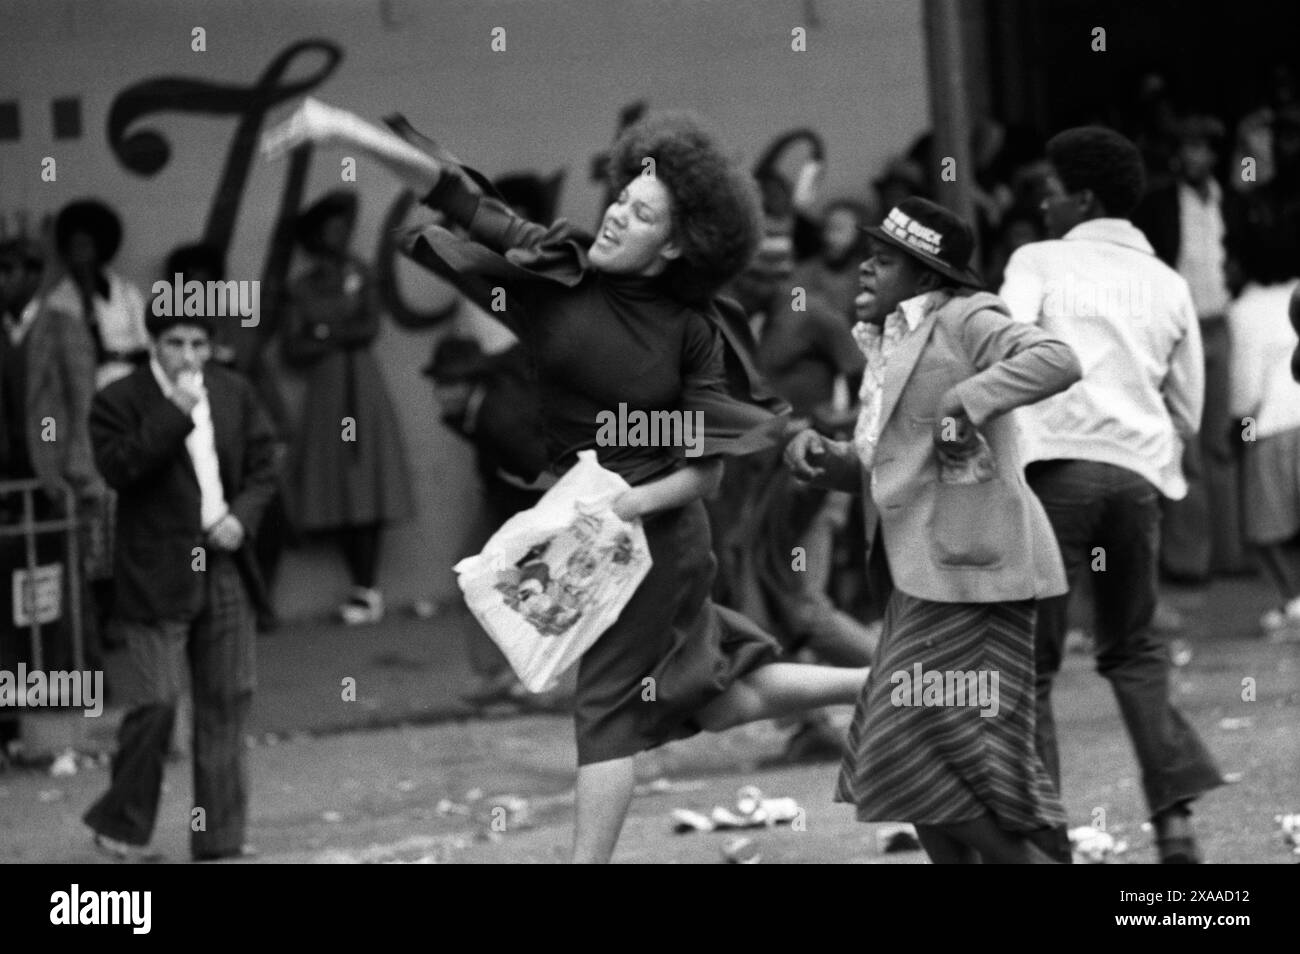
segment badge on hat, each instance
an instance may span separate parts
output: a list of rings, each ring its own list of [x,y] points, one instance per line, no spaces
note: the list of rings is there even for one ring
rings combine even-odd
[[[969,265],[974,249],[974,238],[971,229],[957,216],[945,207],[920,197],[908,197],[892,209],[879,226],[863,227],[864,232],[907,253],[927,266],[959,284],[977,288],[983,288],[983,279]]]

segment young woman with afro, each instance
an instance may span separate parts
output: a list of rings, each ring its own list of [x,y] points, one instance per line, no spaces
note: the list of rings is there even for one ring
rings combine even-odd
[[[465,240],[438,226],[410,235],[406,252],[507,322],[528,349],[538,376],[552,469],[563,473],[584,449],[597,448],[597,415],[625,403],[629,410],[701,412],[705,430],[701,455],[688,457],[677,447],[599,446],[599,462],[632,485],[613,505],[621,518],[642,518],[654,565],[616,623],[586,652],[579,667],[575,714],[578,761],[573,861],[606,863],[612,855],[634,792],[634,755],[672,740],[857,698],[867,670],[782,663],[774,640],[742,615],[710,602],[715,560],[702,499],[718,486],[725,457],[758,451],[781,441],[786,415],[754,371],[743,314],[714,293],[749,261],[759,237],[758,207],[752,181],[729,161],[717,141],[690,114],[652,114],[625,129],[614,146],[609,167],[614,196],[594,239],[559,223],[549,229],[521,219],[490,194],[488,182],[394,116],[391,132],[309,99],[287,121],[267,134],[263,150],[272,157],[302,143],[338,144],[370,154],[470,236]]]

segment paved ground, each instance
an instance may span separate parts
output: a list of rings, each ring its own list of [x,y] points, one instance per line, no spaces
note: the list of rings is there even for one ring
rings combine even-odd
[[[467,617],[451,611],[432,621],[396,619],[359,631],[309,623],[289,627],[259,643],[260,683],[250,733],[253,804],[251,839],[261,848],[261,861],[549,862],[564,858],[571,822],[574,754],[570,723],[562,715],[472,720],[456,696],[468,681],[462,644]],[[1300,642],[1266,642],[1255,634],[1254,623],[1270,596],[1258,581],[1219,582],[1207,594],[1172,593],[1192,624],[1184,639],[1193,657],[1175,675],[1176,698],[1235,783],[1211,794],[1197,807],[1196,820],[1210,862],[1292,862],[1273,816],[1300,810]],[[641,788],[616,859],[625,862],[718,862],[732,833],[673,835],[670,810],[733,804],[738,787],[755,783],[767,795],[794,797],[806,811],[806,825],[748,833],[766,862],[920,863],[921,853],[881,854],[874,826],[856,824],[848,807],[830,803],[835,766],[760,771],[757,763],[781,750],[781,732],[766,723],[669,745],[640,759]],[[1089,656],[1070,656],[1056,693],[1062,741],[1065,800],[1073,826],[1103,821],[1108,832],[1129,845],[1120,861],[1149,862],[1152,856],[1136,768],[1106,683],[1093,673]],[[0,773],[0,861],[84,862],[96,860],[78,818],[106,783],[106,767],[84,760],[76,775],[57,777],[31,768]],[[190,792],[187,765],[171,765],[155,845],[171,860],[185,860]],[[82,750],[110,749],[117,711],[96,720],[77,720]],[[57,743],[71,721],[47,717],[28,734]],[[356,679],[356,701],[344,701],[344,679]],[[1255,679],[1255,701],[1243,701],[1243,679]]]

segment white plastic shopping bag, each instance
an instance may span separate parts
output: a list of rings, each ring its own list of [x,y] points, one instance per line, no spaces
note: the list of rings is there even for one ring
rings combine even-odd
[[[578,462],[530,509],[513,516],[491,537],[480,554],[460,561],[454,568],[470,611],[504,654],[525,687],[535,693],[549,689],[615,621],[653,564],[640,520],[625,523],[610,510],[611,501],[630,486],[620,477],[600,466],[594,451],[581,451]]]

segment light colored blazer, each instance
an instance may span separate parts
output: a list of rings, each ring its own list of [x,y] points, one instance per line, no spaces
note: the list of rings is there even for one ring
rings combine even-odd
[[[882,544],[894,586],[908,594],[929,601],[985,603],[1034,599],[1064,594],[1068,588],[1055,536],[1043,508],[1024,480],[1015,417],[1004,412],[1065,390],[1081,377],[1080,363],[1070,347],[1034,326],[1013,321],[1003,301],[990,293],[959,293],[931,311],[892,353],[885,372],[881,430],[872,471],[866,474],[850,441],[833,444],[820,485],[864,492],[865,527],[870,555]],[[933,434],[942,400],[951,390],[988,443],[996,461],[996,474],[978,484],[940,484]],[[873,580],[873,589],[882,596],[881,581]]]

